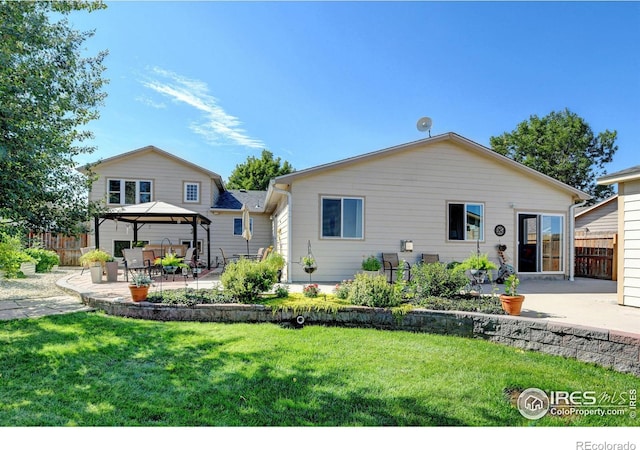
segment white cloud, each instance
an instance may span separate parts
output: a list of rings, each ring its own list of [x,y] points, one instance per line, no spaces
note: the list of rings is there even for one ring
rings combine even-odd
[[[137,96],[135,100],[140,102],[148,106],[158,109],[164,109],[167,107],[165,103],[161,102],[157,102],[150,98],[145,96]]]
[[[142,81],[143,86],[171,99],[188,105],[199,111],[202,115],[202,120],[190,124],[190,129],[201,136],[208,142],[214,145],[233,144],[251,148],[264,148],[265,144],[261,140],[250,137],[242,127],[239,119],[229,114],[218,104],[218,100],[210,94],[207,84],[199,80],[190,79],[158,67],[150,70],[150,75],[146,81]]]

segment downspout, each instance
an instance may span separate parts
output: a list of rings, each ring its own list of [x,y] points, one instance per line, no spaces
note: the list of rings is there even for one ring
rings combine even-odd
[[[569,270],[569,281],[574,281],[575,269],[575,209],[584,205],[588,202],[586,200],[579,203],[575,203],[569,207],[569,232],[570,252],[569,261],[570,265]]]
[[[287,196],[287,234],[288,238],[287,247],[287,255],[286,259],[287,263],[287,283],[291,284],[292,266],[292,245],[291,238],[292,234],[291,232],[292,210],[292,199],[291,192],[278,188],[273,185],[273,191]]]

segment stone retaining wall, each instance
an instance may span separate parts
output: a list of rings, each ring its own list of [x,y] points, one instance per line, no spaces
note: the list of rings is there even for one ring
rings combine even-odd
[[[572,358],[586,362],[590,362],[622,372],[640,376],[640,334],[636,334],[570,325],[559,323],[513,316],[503,316],[466,312],[451,312],[416,309],[403,315],[393,314],[389,309],[353,306],[344,308],[334,313],[313,311],[294,314],[291,310],[274,311],[262,305],[225,304],[187,306],[175,306],[106,298],[83,297],[83,301],[92,307],[103,310],[108,314],[133,318],[167,321],[237,322],[250,322],[295,323],[296,317],[301,316],[305,324],[316,324],[401,330],[479,338],[519,348]]]

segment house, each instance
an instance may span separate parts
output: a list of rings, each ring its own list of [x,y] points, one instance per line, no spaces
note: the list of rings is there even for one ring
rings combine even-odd
[[[604,200],[589,207],[582,208],[576,211],[575,220],[575,228],[577,232],[590,233],[617,233],[618,225],[618,196],[614,195]]]
[[[640,166],[635,166],[602,177],[597,180],[598,184],[607,185],[617,184],[618,188],[617,206],[618,210],[618,235],[621,249],[618,253],[618,277],[617,281],[618,303],[622,305],[640,307]]]
[[[271,215],[273,223],[274,247],[287,259],[286,276],[288,281],[301,282],[310,280],[300,263],[302,257],[312,254],[318,265],[312,281],[337,281],[350,278],[359,271],[362,259],[368,255],[396,252],[412,265],[418,261],[422,253],[438,253],[442,262],[461,261],[479,249],[497,262],[496,245],[507,244],[506,256],[521,276],[572,278],[573,222],[576,203],[589,198],[587,194],[518,163],[455,133],[448,133],[299,171],[273,179],[266,195],[265,212]]]
[[[197,233],[197,245],[203,259],[211,261],[213,265],[221,258],[220,247],[230,254],[247,253],[247,242],[242,236],[241,223],[241,210],[243,203],[247,203],[251,213],[255,231],[250,242],[250,252],[255,253],[259,247],[267,247],[272,241],[269,217],[263,210],[265,193],[248,192],[227,190],[220,175],[153,146],[147,146],[99,161],[90,168],[98,176],[89,194],[90,201],[104,200],[107,208],[116,209],[129,205],[162,202],[179,209],[185,209],[199,214],[211,221],[210,242],[205,242],[206,233]],[[139,240],[152,245],[171,245],[179,253],[193,245],[193,226],[186,224],[152,224],[142,225],[137,234]],[[130,223],[106,220],[99,225],[100,247],[118,257],[122,257],[122,249],[129,248],[134,244],[134,230]],[[95,246],[95,225],[88,244]],[[87,173],[87,167],[80,167],[79,171]],[[211,248],[211,256],[206,252]]]

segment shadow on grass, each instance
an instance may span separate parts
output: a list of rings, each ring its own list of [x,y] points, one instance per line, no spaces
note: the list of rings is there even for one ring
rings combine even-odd
[[[444,411],[430,407],[424,398],[405,395],[391,396],[350,382],[351,374],[338,366],[324,367],[307,348],[299,354],[282,355],[289,346],[267,341],[273,338],[274,327],[252,329],[264,334],[264,340],[256,346],[255,336],[250,342],[243,334],[243,326],[209,325],[182,323],[169,326],[163,323],[107,317],[96,313],[79,313],[32,320],[12,321],[0,324],[0,426],[371,426],[458,426],[467,424]],[[285,335],[296,330],[275,329],[275,333]]]

